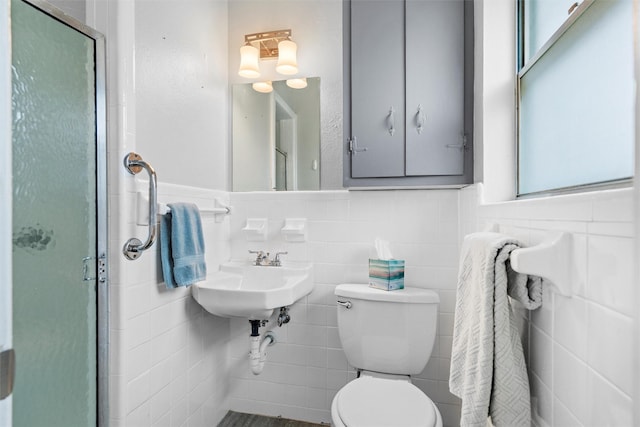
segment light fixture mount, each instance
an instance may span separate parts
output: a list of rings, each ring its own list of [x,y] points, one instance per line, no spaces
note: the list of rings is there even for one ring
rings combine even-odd
[[[282,30],[279,30],[249,34],[245,35],[245,44],[249,44],[258,48],[260,52],[260,59],[277,59],[279,54],[278,43],[285,40],[289,40],[291,36],[291,29],[286,29]]]

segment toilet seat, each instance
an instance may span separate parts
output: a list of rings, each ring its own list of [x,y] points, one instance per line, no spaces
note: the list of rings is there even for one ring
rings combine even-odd
[[[431,399],[407,380],[385,379],[370,377],[362,377],[349,383],[339,391],[335,398],[337,414],[344,425],[350,427],[363,427],[386,426],[392,427],[403,426],[436,426],[439,419],[436,408]]]

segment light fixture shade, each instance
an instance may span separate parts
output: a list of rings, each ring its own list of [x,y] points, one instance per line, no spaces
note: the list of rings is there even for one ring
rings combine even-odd
[[[295,78],[293,79],[288,79],[286,82],[287,86],[296,89],[302,89],[307,87],[307,79],[305,78]]]
[[[278,55],[278,61],[276,67],[276,71],[281,74],[285,75],[289,75],[296,74],[298,71],[297,61],[296,57],[297,51],[297,47],[296,43],[290,40],[284,40],[279,42],[278,47],[279,54]]]
[[[272,81],[266,81],[264,82],[256,82],[252,84],[252,87],[255,91],[263,93],[269,93],[273,91]]]
[[[259,49],[249,44],[246,44],[240,48],[240,56],[241,54],[240,67],[238,73],[241,76],[247,78],[256,78],[260,76],[259,63]]]

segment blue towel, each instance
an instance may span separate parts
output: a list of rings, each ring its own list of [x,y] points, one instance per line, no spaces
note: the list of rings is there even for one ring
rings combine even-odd
[[[206,265],[204,257],[204,241],[199,211],[196,205],[187,203],[176,203],[167,205],[172,210],[161,217],[161,258],[162,268],[165,284],[169,289],[181,286],[187,286],[206,279]]]

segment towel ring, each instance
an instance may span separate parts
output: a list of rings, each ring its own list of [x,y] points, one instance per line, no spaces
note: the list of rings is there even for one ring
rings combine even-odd
[[[149,175],[149,197],[148,236],[144,243],[137,238],[131,238],[124,244],[123,251],[124,257],[130,260],[134,260],[140,257],[143,251],[151,247],[155,240],[157,233],[157,224],[156,220],[157,212],[157,180],[155,171],[151,165],[142,160],[141,156],[134,152],[131,152],[124,157],[124,165],[126,170],[133,175],[137,174],[144,169]]]

